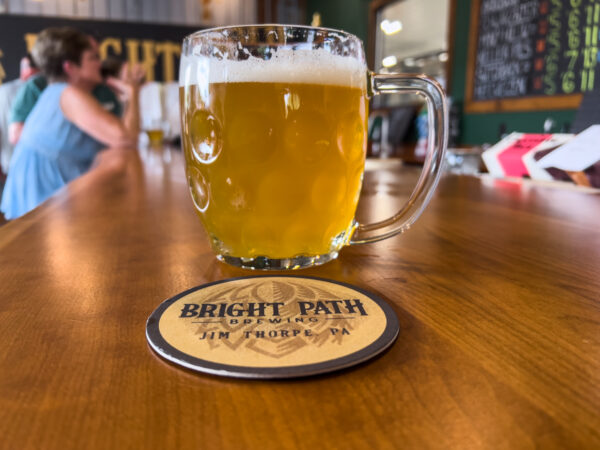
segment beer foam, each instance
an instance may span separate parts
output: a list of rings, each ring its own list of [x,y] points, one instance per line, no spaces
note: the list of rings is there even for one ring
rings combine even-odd
[[[366,66],[364,62],[355,58],[335,55],[323,49],[311,50],[302,50],[280,49],[268,60],[252,57],[242,61],[222,60],[205,56],[182,56],[180,65],[179,84],[181,86],[203,83],[238,83],[245,82],[321,84],[362,88],[366,89]]]

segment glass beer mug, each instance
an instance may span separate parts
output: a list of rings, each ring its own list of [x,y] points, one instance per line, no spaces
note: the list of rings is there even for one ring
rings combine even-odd
[[[341,248],[348,245],[372,242],[390,237],[409,228],[422,212],[432,195],[440,175],[447,138],[447,109],[443,91],[435,81],[421,75],[373,74],[367,70],[362,43],[357,37],[341,31],[301,26],[256,25],[216,28],[200,31],[184,38],[180,65],[180,97],[183,146],[186,164],[186,174],[193,203],[218,259],[238,267],[254,269],[294,269],[318,265],[336,258]],[[429,114],[429,147],[421,176],[410,198],[402,210],[387,220],[370,224],[358,224],[354,217],[360,193],[366,154],[368,97],[388,92],[420,93],[426,98]]]

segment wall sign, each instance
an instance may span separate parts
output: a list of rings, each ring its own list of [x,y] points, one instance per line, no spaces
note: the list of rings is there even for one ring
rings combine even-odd
[[[581,94],[592,91],[600,86],[600,80],[597,73],[600,23],[600,0],[473,0],[471,24],[469,62],[467,81],[467,111],[473,112],[550,109],[555,108],[576,108],[581,100]]]
[[[40,31],[49,27],[72,26],[85,32],[92,33],[99,38],[101,57],[116,55],[130,62],[143,64],[147,70],[146,81],[177,81],[182,39],[203,27],[176,26],[172,25],[73,19],[0,14],[0,82],[12,80],[19,76],[19,61],[31,49]]]

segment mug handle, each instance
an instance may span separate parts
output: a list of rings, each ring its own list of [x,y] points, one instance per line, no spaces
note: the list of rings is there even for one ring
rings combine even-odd
[[[370,95],[376,95],[386,93],[416,93],[424,96],[426,100],[428,113],[428,148],[422,171],[414,190],[405,205],[394,216],[378,222],[365,224],[359,223],[349,243],[351,245],[369,243],[385,239],[408,230],[421,214],[429,202],[440,179],[448,137],[448,111],[445,95],[440,85],[434,80],[423,75],[411,74],[374,74],[369,72],[368,84],[371,89]]]

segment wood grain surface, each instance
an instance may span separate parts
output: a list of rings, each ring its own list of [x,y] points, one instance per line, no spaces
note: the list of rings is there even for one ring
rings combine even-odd
[[[0,448],[5,449],[480,449],[600,449],[600,195],[525,184],[453,175],[444,177],[428,209],[414,227],[404,235],[374,244],[343,249],[338,260],[300,273],[356,284],[385,298],[400,318],[401,332],[395,344],[380,357],[352,369],[324,376],[288,381],[247,381],[198,374],[172,366],[149,349],[144,333],[146,319],[161,301],[193,286],[230,277],[253,274],[216,261],[191,205],[179,152],[167,148],[163,152],[107,154],[97,168],[68,186],[33,212],[0,228]],[[360,220],[381,219],[399,207],[415,178],[414,170],[392,164],[382,170],[367,170],[359,211]]]

